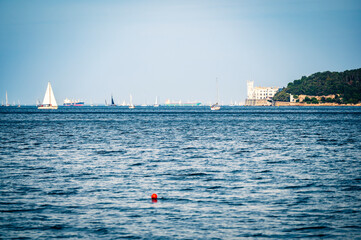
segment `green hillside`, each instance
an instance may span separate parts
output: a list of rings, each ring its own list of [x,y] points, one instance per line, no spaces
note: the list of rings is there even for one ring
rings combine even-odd
[[[339,103],[356,103],[361,102],[361,68],[359,69],[349,70],[342,72],[331,72],[329,71],[316,73],[309,76],[308,77],[304,76],[300,79],[289,83],[288,86],[276,94],[273,99],[277,101],[289,101],[289,94],[296,95],[322,96],[334,94],[338,96],[333,100]]]

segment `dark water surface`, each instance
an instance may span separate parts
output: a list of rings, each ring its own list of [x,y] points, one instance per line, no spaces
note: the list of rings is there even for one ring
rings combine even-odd
[[[90,239],[221,239],[264,238],[287,239],[302,238],[361,239],[361,107],[289,107],[278,108],[224,107],[221,111],[213,112],[204,107],[183,108],[147,107],[133,109],[104,107],[62,108],[54,111],[38,110],[34,107],[4,108],[0,109],[0,238],[47,239],[51,238]],[[159,198],[155,203],[150,199],[151,193],[157,193]]]

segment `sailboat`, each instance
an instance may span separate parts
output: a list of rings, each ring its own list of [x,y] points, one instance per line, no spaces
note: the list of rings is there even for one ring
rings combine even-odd
[[[156,96],[155,104],[152,106],[156,107],[159,107],[158,101],[158,97]]]
[[[217,91],[217,102],[211,106],[211,110],[213,111],[220,110],[221,107],[220,106],[218,103],[219,103],[219,94],[218,83],[218,79],[216,79]]]
[[[53,91],[51,85],[49,81],[48,84],[45,95],[43,101],[43,102],[39,107],[38,105],[38,109],[57,109],[58,107]]]
[[[110,106],[117,106],[114,102],[113,96],[111,94],[111,102]]]
[[[6,101],[5,106],[7,106],[7,107],[11,105],[8,103],[8,99],[7,90],[6,92]]]
[[[135,107],[133,103],[132,102],[132,96],[130,93],[130,100],[129,109],[134,109]]]

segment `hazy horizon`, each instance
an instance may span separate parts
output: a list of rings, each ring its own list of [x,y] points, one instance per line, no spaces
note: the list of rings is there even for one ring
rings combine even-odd
[[[86,104],[103,104],[105,99],[109,102],[112,93],[116,102],[128,101],[131,93],[135,104],[153,104],[157,95],[161,104],[167,99],[177,101],[198,101],[205,104],[216,100],[216,77],[219,83],[219,93],[221,102],[228,105],[231,101],[244,102],[246,95],[246,81],[253,80],[256,86],[271,86],[284,87],[289,82],[317,72],[330,71],[344,71],[361,67],[361,1],[287,1],[283,0],[269,1],[81,1],[41,1],[0,1],[0,97],[3,102],[7,90],[9,102],[33,105],[38,98],[42,102],[48,81],[51,82],[57,102],[60,106],[65,98],[85,100]]]

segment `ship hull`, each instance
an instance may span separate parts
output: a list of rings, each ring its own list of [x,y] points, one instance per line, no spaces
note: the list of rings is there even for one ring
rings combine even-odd
[[[58,109],[58,106],[39,106],[38,109]]]
[[[68,107],[75,106],[84,106],[84,102],[74,102],[70,103],[64,103],[63,106],[70,106]]]

